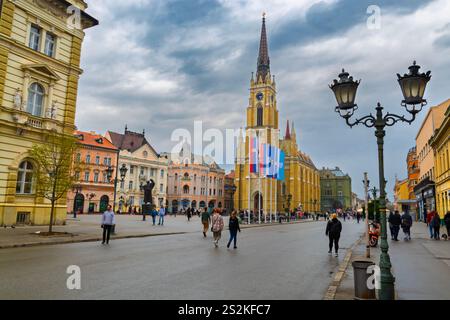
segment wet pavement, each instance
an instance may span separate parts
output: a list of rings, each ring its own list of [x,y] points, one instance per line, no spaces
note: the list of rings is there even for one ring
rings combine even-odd
[[[247,229],[238,234],[238,250],[226,249],[228,230],[224,232],[219,248],[214,248],[210,234],[205,240],[200,232],[156,237],[116,240],[105,246],[98,243],[79,243],[0,250],[0,299],[232,299],[322,299],[346,251],[359,238],[364,226],[351,222],[343,222],[340,257],[336,258],[327,254],[328,241],[324,234],[325,221],[286,225],[278,225]],[[81,270],[81,290],[69,290],[65,284],[70,275],[65,272],[70,265],[78,265]]]

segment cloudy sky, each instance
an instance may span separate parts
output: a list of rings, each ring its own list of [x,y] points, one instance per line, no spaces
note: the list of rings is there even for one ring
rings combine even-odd
[[[353,190],[362,197],[362,174],[368,170],[370,180],[378,184],[376,143],[372,129],[357,127],[350,129],[334,111],[335,100],[328,86],[344,66],[357,79],[362,79],[357,98],[359,117],[372,112],[378,100],[389,112],[402,113],[401,94],[395,73],[404,73],[415,58],[424,71],[431,70],[433,77],[425,94],[431,106],[450,98],[450,70],[450,2],[446,0],[369,0],[126,0],[89,1],[88,12],[100,20],[100,26],[87,30],[82,57],[83,74],[78,98],[77,125],[81,130],[93,130],[103,133],[107,130],[123,131],[126,123],[129,130],[141,132],[145,128],[149,140],[159,152],[172,150],[174,143],[169,139],[176,128],[193,129],[194,120],[203,121],[203,128],[238,128],[244,126],[251,72],[255,72],[262,13],[266,11],[272,74],[276,75],[281,129],[285,128],[286,119],[294,120],[300,149],[310,155],[318,168],[338,166],[353,177]],[[402,124],[387,129],[385,148],[387,188],[391,199],[395,176],[406,178],[406,153],[414,144],[417,131],[426,112],[412,125]],[[381,8],[380,29],[367,28],[367,20],[371,18],[366,8],[374,4]]]

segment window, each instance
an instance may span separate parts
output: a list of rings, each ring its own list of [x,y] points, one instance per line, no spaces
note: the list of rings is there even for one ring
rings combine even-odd
[[[129,190],[132,190],[133,188],[133,181],[129,181]]]
[[[79,153],[77,153],[76,157],[76,161],[77,163],[81,162],[81,154]]]
[[[140,170],[140,175],[144,175],[145,173],[145,168],[141,167]]]
[[[80,179],[80,172],[76,171],[78,172],[75,172],[74,179],[75,177],[75,181],[79,181]]]
[[[21,194],[31,194],[32,192],[33,174],[33,166],[29,161],[25,161],[20,164],[18,171],[18,175],[16,189],[16,193]]]
[[[94,174],[94,183],[98,183],[99,179],[99,174],[100,173],[96,172]]]
[[[165,174],[164,170],[161,170],[160,175],[161,178],[164,178],[164,174]]]
[[[89,182],[90,177],[90,173],[91,172],[87,171],[85,173],[85,179],[84,177],[85,182]]]
[[[54,57],[56,39],[55,35],[51,34],[52,33],[47,33],[46,35],[44,53],[47,55],[51,57]]]
[[[108,165],[108,159],[106,156],[104,159],[104,165]]]
[[[28,112],[35,116],[41,116],[42,114],[42,110],[44,94],[44,90],[42,86],[40,84],[36,83],[32,83],[29,88],[28,96],[27,111]]]
[[[123,191],[124,187],[124,183],[123,179],[120,183],[120,187]]]
[[[263,109],[260,105],[257,109],[257,126],[262,126],[263,124]]]
[[[177,194],[177,187],[175,185],[174,189],[174,193]]]
[[[185,185],[183,188],[183,193],[185,194],[189,194],[189,186]]]
[[[107,173],[103,173],[103,181],[104,183],[108,183],[108,180]]]
[[[160,184],[160,193],[162,193],[164,189],[164,185],[162,184]]]
[[[86,161],[85,159],[86,164],[90,164],[90,155],[86,155]]]
[[[95,160],[95,164],[98,165],[100,164],[100,157],[98,156],[96,156]]]
[[[134,174],[134,166],[130,166],[130,174]]]
[[[39,52],[41,34],[41,30],[38,26],[32,25],[30,30],[29,47],[34,50]]]

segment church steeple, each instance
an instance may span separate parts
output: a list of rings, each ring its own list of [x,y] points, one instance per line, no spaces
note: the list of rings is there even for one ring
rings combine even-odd
[[[265,13],[263,13],[262,24],[261,36],[260,41],[259,54],[257,64],[257,74],[256,78],[258,82],[261,76],[262,79],[265,83],[267,74],[270,73],[270,61],[268,51],[268,45],[266,29],[265,18]]]
[[[287,123],[285,136],[285,140],[287,140],[291,138],[290,131],[289,120],[287,120]]]

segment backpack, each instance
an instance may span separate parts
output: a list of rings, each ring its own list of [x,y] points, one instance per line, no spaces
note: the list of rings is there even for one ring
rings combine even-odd
[[[411,219],[407,218],[408,217],[403,217],[402,220],[402,225],[405,227],[410,227],[411,225]]]

